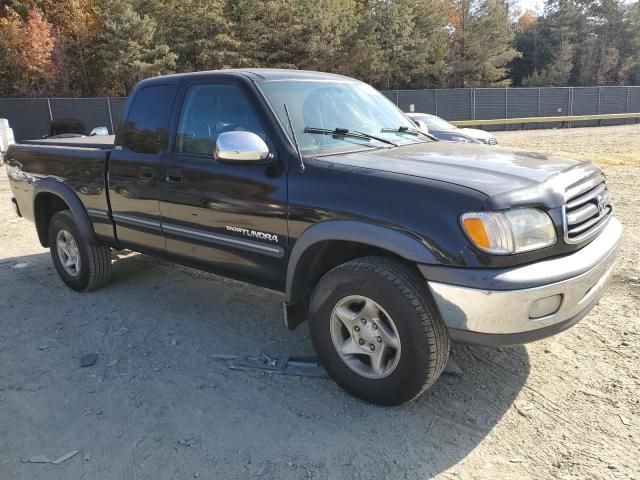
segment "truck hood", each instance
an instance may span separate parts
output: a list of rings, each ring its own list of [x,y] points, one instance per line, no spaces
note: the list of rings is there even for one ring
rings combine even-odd
[[[346,165],[414,176],[452,183],[474,189],[489,196],[493,196],[541,184],[553,175],[577,166],[580,162],[560,157],[484,145],[447,142],[434,142],[402,146],[394,148],[357,152],[320,158]]]

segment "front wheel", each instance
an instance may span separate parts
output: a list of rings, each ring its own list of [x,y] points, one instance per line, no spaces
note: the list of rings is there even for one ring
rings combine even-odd
[[[450,346],[448,335],[428,293],[424,279],[411,269],[400,262],[382,257],[367,257],[347,262],[331,270],[320,280],[313,293],[310,306],[310,331],[313,343],[320,360],[334,380],[348,392],[369,402],[382,405],[398,405],[411,401],[433,386],[446,364]]]
[[[52,218],[49,225],[49,240],[50,252],[57,272],[66,285],[75,290],[82,292],[94,290],[108,283],[111,271],[111,253],[109,247],[93,244],[82,235],[70,210],[65,210],[56,213]]]

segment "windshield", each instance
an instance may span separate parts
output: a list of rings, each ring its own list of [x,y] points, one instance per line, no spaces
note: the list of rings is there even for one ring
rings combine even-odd
[[[455,130],[458,128],[445,120],[439,117],[431,115],[416,115],[411,117],[415,120],[419,120],[425,123],[429,130],[438,131],[446,131]]]
[[[359,150],[365,147],[388,147],[388,145],[373,138],[325,134],[309,131],[305,133],[305,128],[334,130],[339,129],[366,134],[398,144],[421,143],[426,139],[404,131],[384,132],[383,128],[415,127],[394,104],[373,88],[361,82],[319,81],[272,81],[258,84],[288,133],[291,137],[284,106],[287,106],[301,151],[307,154],[332,153],[348,150]]]

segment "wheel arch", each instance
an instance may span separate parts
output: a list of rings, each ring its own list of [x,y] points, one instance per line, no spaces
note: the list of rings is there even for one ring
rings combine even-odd
[[[92,223],[84,206],[76,194],[66,184],[51,180],[44,180],[38,184],[34,192],[34,218],[39,240],[43,247],[48,247],[49,243],[48,239],[49,223],[54,214],[63,210],[70,210],[74,217],[83,236],[92,243],[96,242],[96,239]]]
[[[285,320],[288,327],[292,329],[304,321],[308,310],[308,298],[315,285],[322,276],[337,265],[356,258],[371,255],[385,256],[397,259],[411,265],[438,263],[435,256],[423,242],[406,232],[390,227],[350,220],[331,220],[315,224],[303,232],[296,242],[290,254],[287,270],[285,292]]]

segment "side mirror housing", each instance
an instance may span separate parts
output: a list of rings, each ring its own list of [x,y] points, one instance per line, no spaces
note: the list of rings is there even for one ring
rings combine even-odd
[[[270,162],[272,157],[264,140],[254,133],[246,131],[231,131],[220,134],[216,140],[214,152],[214,158],[219,161],[224,163],[265,164]]]

